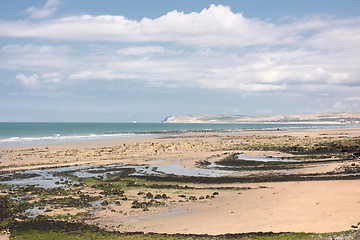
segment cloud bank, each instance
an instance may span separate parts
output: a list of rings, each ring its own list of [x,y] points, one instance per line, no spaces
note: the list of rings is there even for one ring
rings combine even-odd
[[[59,1],[49,0],[43,8],[31,8],[27,10],[32,18],[38,20],[0,21],[0,38],[35,39],[42,41],[56,40],[54,45],[28,44],[9,44],[1,47],[0,68],[18,71],[16,78],[23,87],[33,91],[49,85],[60,88],[82,81],[102,80],[104,85],[114,82],[122,83],[127,82],[140,83],[144,86],[167,88],[186,88],[219,89],[230,91],[247,92],[287,92],[324,95],[334,94],[341,95],[347,101],[358,101],[357,95],[360,89],[360,69],[357,64],[360,53],[360,18],[339,18],[323,15],[295,18],[282,23],[277,23],[247,18],[241,13],[235,13],[227,6],[213,5],[198,12],[188,13],[173,11],[155,19],[144,18],[140,21],[130,20],[123,16],[103,15],[95,16],[87,15],[41,20],[52,15],[57,10]],[[57,80],[49,81],[46,74],[53,74]],[[85,45],[86,49],[76,48],[78,41]]]
[[[198,46],[236,46],[241,47],[263,45],[279,45],[299,42],[303,38],[302,34],[323,29],[314,39],[310,39],[309,44],[319,44],[330,35],[338,36],[334,31],[339,25],[344,27],[342,31],[349,31],[354,34],[353,28],[357,29],[357,38],[360,19],[354,19],[340,20],[317,17],[302,19],[292,23],[279,25],[261,20],[245,18],[242,13],[233,13],[229,7],[220,5],[213,5],[199,12],[194,12],[186,14],[175,10],[155,19],[144,18],[140,21],[130,20],[122,16],[105,15],[95,16],[88,15],[74,16],[42,21],[32,21],[28,20],[11,22],[0,21],[0,37],[32,38],[53,39],[71,41],[86,41],[133,42],[173,42]],[[43,9],[50,14],[55,11],[58,4],[56,0],[49,0],[45,7],[40,9],[31,8],[39,18],[48,17],[47,13],[42,14]],[[337,41],[342,41],[347,39],[337,37]]]

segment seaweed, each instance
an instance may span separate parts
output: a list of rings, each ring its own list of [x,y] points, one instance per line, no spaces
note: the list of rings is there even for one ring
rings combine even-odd
[[[25,202],[21,201],[17,201],[13,199],[8,195],[4,195],[6,196],[0,196],[0,229],[7,227],[8,224],[12,222],[16,219],[24,219],[27,217],[22,214],[29,208],[33,208],[33,205],[25,201]]]
[[[76,222],[62,221],[49,219],[43,216],[38,216],[38,217],[21,222],[15,222],[9,227],[13,237],[20,240],[24,239],[28,240],[51,239],[60,239],[65,240],[76,239],[83,240],[87,239],[120,240],[131,240],[142,239],[146,240],[159,239],[165,240],[169,239],[180,240],[188,240],[192,239],[199,240],[212,239],[216,240],[227,239],[262,239],[267,240],[296,239],[300,240],[311,239],[332,239],[338,236],[345,237],[353,237],[355,230],[335,233],[305,233],[281,232],[277,233],[271,232],[261,232],[241,233],[217,235],[199,234],[171,234],[155,233],[133,232],[128,232],[108,231],[97,226],[87,224],[80,222]]]
[[[93,197],[89,195],[82,194],[77,198],[73,198],[72,196],[68,197],[61,198],[43,199],[41,199],[36,203],[41,206],[51,205],[55,206],[57,205],[61,207],[73,207],[80,208],[89,207],[92,205],[89,203],[99,199],[99,197]]]

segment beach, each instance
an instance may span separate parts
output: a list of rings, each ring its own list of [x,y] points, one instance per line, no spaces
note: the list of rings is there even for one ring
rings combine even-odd
[[[74,216],[75,221],[82,221],[110,230],[125,232],[145,232],[219,235],[229,233],[268,232],[314,232],[318,233],[356,230],[360,221],[360,188],[360,178],[357,171],[359,166],[358,145],[350,145],[357,143],[360,136],[360,128],[338,128],[334,129],[304,129],[234,132],[192,132],[177,134],[81,142],[26,146],[1,147],[0,167],[3,175],[19,173],[23,170],[40,169],[60,169],[64,167],[88,167],[109,166],[113,168],[120,164],[128,168],[135,165],[144,167],[141,171],[157,171],[156,179],[146,174],[137,179],[127,175],[126,181],[132,181],[133,185],[124,187],[122,193],[105,193],[105,188],[100,189],[97,181],[117,187],[115,180],[107,182],[99,177],[80,186],[60,184],[65,189],[69,189],[75,198],[79,197],[75,191],[97,198],[101,205],[94,212],[94,208],[52,207],[47,199],[46,212],[40,213],[47,216],[66,215]],[[301,162],[293,160],[279,164],[246,166],[245,170],[233,170],[240,166],[220,165],[221,160],[236,153],[255,158],[284,159],[294,159],[302,156]],[[186,177],[178,177],[178,172],[172,173],[171,166],[190,175]],[[209,169],[204,165],[218,163],[217,168]],[[42,197],[34,193],[33,201],[39,201]],[[322,144],[336,141],[337,145],[327,145],[325,149]],[[146,201],[146,209],[135,204]],[[91,212],[91,216],[81,217],[84,212]],[[7,194],[13,190],[6,189],[0,194]],[[344,150],[336,152],[335,148]],[[322,153],[320,157],[315,151]],[[155,198],[155,194],[163,197]],[[150,198],[146,193],[152,193]]]

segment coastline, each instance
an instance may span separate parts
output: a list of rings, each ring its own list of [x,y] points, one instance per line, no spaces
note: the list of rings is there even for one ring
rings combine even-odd
[[[132,199],[139,198],[138,191],[166,194],[171,197],[171,204],[163,207],[151,208],[147,212],[131,208],[130,202],[122,201],[122,205],[117,207],[113,205],[97,212],[94,219],[85,220],[88,223],[98,225],[107,229],[125,232],[141,231],[162,233],[205,234],[216,235],[230,233],[261,232],[329,232],[349,230],[360,222],[360,204],[358,200],[360,191],[357,187],[360,183],[360,179],[352,180],[325,180],[272,182],[246,183],[186,183],[186,185],[196,189],[150,189],[146,187],[126,190],[126,195]],[[360,128],[337,128],[335,129],[293,129],[289,130],[222,132],[195,132],[173,135],[118,139],[112,139],[84,142],[58,143],[45,145],[1,147],[1,172],[20,172],[27,169],[43,169],[64,166],[95,166],[113,164],[157,166],[162,165],[178,165],[190,169],[195,169],[199,161],[205,160],[215,162],[239,150],[229,150],[233,146],[244,146],[261,142],[267,143],[295,141],[301,142],[308,141],[315,143],[323,141],[355,139],[360,136]],[[359,166],[359,159],[350,161],[334,161],[288,170],[288,174],[322,174],[354,164]],[[295,155],[276,151],[245,150],[243,152],[250,156],[278,155],[287,156]],[[58,214],[75,214],[80,211],[73,209],[54,209],[46,215],[52,216]],[[181,202],[179,195],[196,196],[197,201]],[[214,191],[219,193],[214,199],[199,200],[200,196],[211,195]],[[246,172],[236,176],[250,176],[258,172]],[[270,174],[281,174],[284,170],[272,170]],[[162,151],[162,146],[173,147],[173,150]],[[88,192],[94,191],[87,187]],[[229,173],[229,178],[235,175]],[[158,152],[153,152],[156,147]]]
[[[223,143],[219,139],[229,136],[240,138],[239,143],[241,142],[241,137],[252,136],[274,136],[281,137],[285,135],[302,138],[306,137],[317,137],[330,136],[335,139],[339,136],[348,137],[353,137],[360,136],[360,128],[330,128],[326,129],[307,129],[273,130],[233,131],[232,132],[222,131],[218,132],[212,131],[190,132],[179,134],[169,134],[157,136],[144,136],[127,138],[69,142],[13,146],[0,146],[0,152],[15,151],[25,152],[28,150],[33,150],[22,160],[1,158],[0,169],[5,170],[11,165],[11,170],[20,169],[24,170],[27,169],[39,168],[48,164],[55,166],[66,164],[75,164],[79,165],[86,164],[97,165],[115,163],[119,163],[151,164],[151,160],[163,160],[168,157],[168,162],[173,162],[181,159],[182,149],[186,152],[188,159],[182,163],[189,167],[195,167],[195,162],[201,157],[205,158],[214,155],[209,149],[204,142],[198,143],[203,139],[216,147],[220,148]],[[117,148],[124,147],[122,153],[112,157],[100,158],[95,156],[81,159],[69,156],[66,157],[66,151],[77,150],[84,151],[82,157],[95,149],[108,148]],[[177,151],[163,153],[160,148],[158,154],[154,154],[154,149],[159,147],[153,144],[167,145],[183,143],[184,147],[179,147]],[[53,160],[48,156],[44,156],[41,154],[53,154]],[[39,151],[38,156],[32,153]],[[56,155],[59,151],[60,156]]]
[[[276,123],[272,122],[266,123],[258,123],[254,122],[244,123],[205,123],[139,123],[135,124],[129,123],[0,123],[1,134],[0,143],[0,147],[15,146],[38,145],[74,142],[88,142],[111,139],[120,139],[165,136],[178,134],[197,133],[209,132],[216,133],[221,132],[225,133],[229,132],[266,131],[279,130],[304,129],[348,128],[359,127],[360,125],[356,124],[349,124],[328,122],[294,123],[290,122]]]

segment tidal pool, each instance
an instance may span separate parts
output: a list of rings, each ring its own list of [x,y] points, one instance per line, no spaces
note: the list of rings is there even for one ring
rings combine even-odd
[[[3,181],[0,180],[0,184],[23,186],[30,185],[46,188],[63,187],[74,185],[79,183],[70,179],[73,176],[81,178],[94,177],[106,178],[110,174],[115,174],[125,170],[133,170],[133,173],[128,174],[131,176],[142,175],[150,175],[154,174],[167,175],[169,174],[174,175],[212,177],[217,177],[229,175],[230,171],[207,168],[188,168],[181,166],[179,162],[174,163],[176,164],[163,165],[165,164],[145,165],[132,165],[116,164],[96,166],[76,166],[55,168],[18,171],[19,176],[15,175],[11,177],[13,173],[4,173],[0,175],[11,179]],[[31,175],[37,175],[32,177]]]
[[[180,162],[175,161],[174,164],[133,165],[116,164],[93,166],[75,166],[55,168],[17,171],[19,177],[16,175],[9,180],[0,181],[1,184],[24,186],[29,185],[33,185],[45,188],[64,187],[79,183],[70,179],[71,175],[79,178],[94,177],[106,178],[110,174],[115,174],[122,171],[131,170],[133,171],[128,175],[151,175],[155,174],[159,175],[177,175],[197,177],[218,177],[231,175],[240,172],[224,168],[224,166],[220,169],[218,164],[209,161],[209,165],[201,168],[187,168],[181,165]],[[296,160],[292,160],[282,156],[250,156],[243,154],[238,154],[238,159],[252,161],[272,162],[276,161],[287,162],[296,162]],[[7,178],[11,176],[14,173],[4,173],[0,175]],[[32,177],[31,175],[37,175]]]
[[[289,157],[279,156],[266,155],[264,156],[249,156],[242,153],[237,155],[238,159],[249,161],[253,161],[270,162],[276,162],[274,161],[281,162],[298,162],[295,160],[289,159]]]

